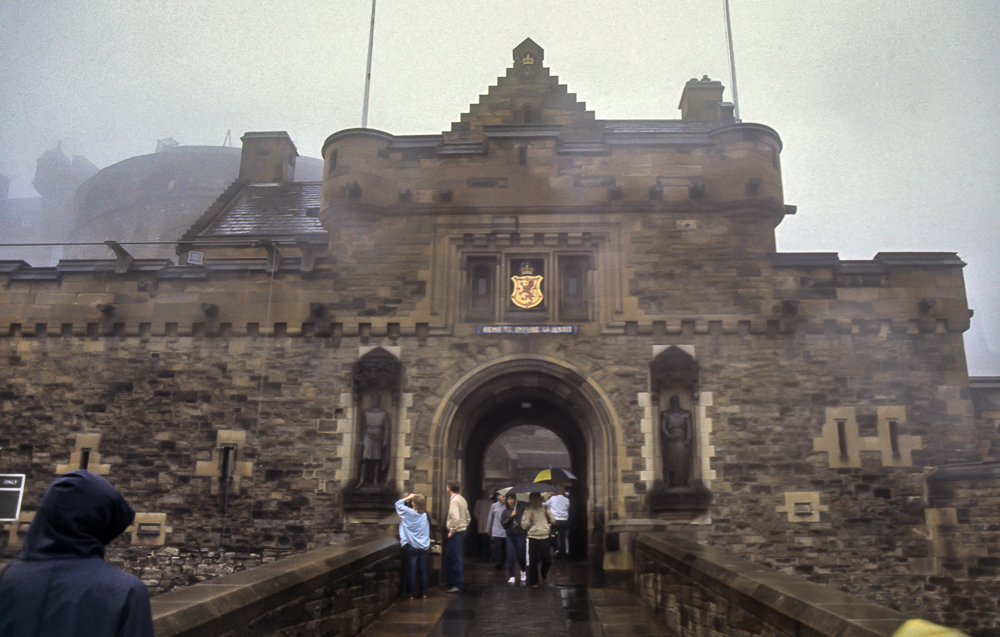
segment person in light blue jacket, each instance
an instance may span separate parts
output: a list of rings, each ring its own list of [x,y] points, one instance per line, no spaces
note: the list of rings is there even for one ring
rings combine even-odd
[[[407,566],[406,593],[407,599],[414,599],[415,580],[418,573],[420,587],[415,596],[421,599],[426,598],[428,589],[427,564],[430,545],[430,527],[426,509],[426,498],[422,495],[412,493],[394,503],[401,520],[399,528],[400,543]]]

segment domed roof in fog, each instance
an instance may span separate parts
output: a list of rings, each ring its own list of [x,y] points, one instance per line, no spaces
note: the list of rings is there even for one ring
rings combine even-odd
[[[80,186],[76,193],[68,241],[76,243],[112,240],[122,243],[133,241],[176,241],[237,179],[240,165],[241,149],[227,146],[172,146],[154,154],[132,157],[102,169]],[[300,157],[296,163],[296,177],[300,180],[322,178],[322,160]],[[133,256],[147,258],[161,257],[176,258],[174,245],[140,246],[128,247]],[[107,257],[106,248],[76,247],[67,252],[67,257],[80,258]]]

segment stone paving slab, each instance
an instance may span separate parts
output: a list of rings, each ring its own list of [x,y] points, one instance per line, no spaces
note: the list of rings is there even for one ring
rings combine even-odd
[[[398,636],[443,637],[466,636],[485,637],[607,637],[630,636],[673,637],[649,609],[645,608],[637,598],[627,592],[600,588],[585,565],[564,565],[553,567],[547,584],[537,589],[507,584],[506,572],[497,572],[488,565],[467,562],[465,571],[467,587],[462,594],[449,594],[438,588],[431,590],[427,599],[399,600],[363,633],[364,637],[393,637]]]

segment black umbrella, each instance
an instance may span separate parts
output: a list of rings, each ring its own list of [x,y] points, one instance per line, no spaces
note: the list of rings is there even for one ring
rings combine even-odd
[[[540,493],[544,492],[553,493],[558,489],[553,484],[546,482],[526,482],[512,487],[505,495],[524,493]]]

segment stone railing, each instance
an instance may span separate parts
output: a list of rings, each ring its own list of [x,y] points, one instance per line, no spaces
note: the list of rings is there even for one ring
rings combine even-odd
[[[762,635],[862,637],[886,637],[892,635],[909,617],[885,607],[865,601],[834,589],[768,568],[719,550],[666,533],[640,535],[635,541],[634,582],[636,592],[677,635]]]
[[[224,637],[279,634],[312,635],[336,634],[346,637],[356,636],[397,599],[400,592],[400,555],[398,539],[390,536],[375,540],[355,540],[292,556],[248,570],[175,590],[151,599],[156,637]]]

